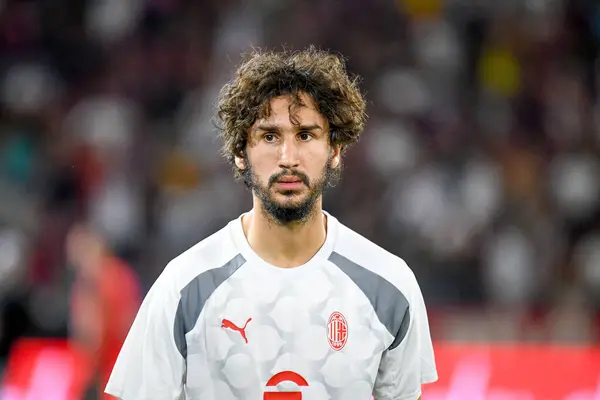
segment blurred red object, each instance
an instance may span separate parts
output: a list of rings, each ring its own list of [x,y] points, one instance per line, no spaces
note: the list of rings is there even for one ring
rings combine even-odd
[[[0,387],[0,400],[24,400],[33,399],[56,400],[82,400],[87,385],[90,380],[92,371],[84,356],[73,347],[66,340],[52,339],[31,339],[20,339],[13,347],[9,356],[6,372]]]
[[[512,345],[488,344],[475,345],[474,344],[438,344],[435,349],[440,381],[425,387],[423,400],[450,400],[458,399],[481,400],[600,400],[600,348],[579,346],[532,344],[516,344]]]

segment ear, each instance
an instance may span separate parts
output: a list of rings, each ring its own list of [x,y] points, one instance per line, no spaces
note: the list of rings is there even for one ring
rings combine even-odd
[[[239,156],[235,156],[234,158],[234,162],[237,168],[241,170],[244,170],[246,167],[245,159],[243,157]]]
[[[341,162],[342,145],[338,144],[332,146],[332,150],[331,167],[335,169],[336,167],[337,169]]]

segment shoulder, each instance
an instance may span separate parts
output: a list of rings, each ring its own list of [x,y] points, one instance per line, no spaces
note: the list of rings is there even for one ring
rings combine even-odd
[[[379,320],[391,335],[390,350],[396,347],[403,341],[416,314],[418,314],[421,295],[420,289],[414,274],[403,259],[387,251],[355,232],[340,224],[338,230],[338,234],[334,250],[330,257],[330,261],[352,280],[369,301]]]
[[[199,242],[170,261],[165,268],[157,280],[155,285],[163,288],[167,288],[173,291],[180,292],[198,277],[202,275],[225,266],[240,258],[239,254],[231,237],[229,224],[218,231]]]
[[[346,260],[375,275],[390,283],[396,289],[403,294],[406,299],[409,301],[413,291],[420,290],[415,276],[412,270],[402,258],[393,254],[374,243],[358,233],[339,223],[338,236],[334,250],[334,257],[338,257],[341,260]]]

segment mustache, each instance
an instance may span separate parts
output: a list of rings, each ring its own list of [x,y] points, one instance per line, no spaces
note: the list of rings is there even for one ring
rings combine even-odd
[[[310,187],[309,180],[308,176],[298,171],[294,170],[285,170],[271,176],[269,180],[269,187],[273,186],[275,183],[283,177],[287,177],[292,176],[296,177],[298,179],[308,187]]]

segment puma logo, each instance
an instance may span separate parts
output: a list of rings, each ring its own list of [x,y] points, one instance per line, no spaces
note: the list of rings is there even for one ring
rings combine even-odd
[[[253,318],[248,318],[248,319],[242,328],[239,327],[229,320],[227,319],[223,319],[222,322],[221,327],[226,329],[230,329],[234,331],[239,332],[242,337],[246,343],[247,345],[248,341],[245,330],[248,324],[252,319]]]

